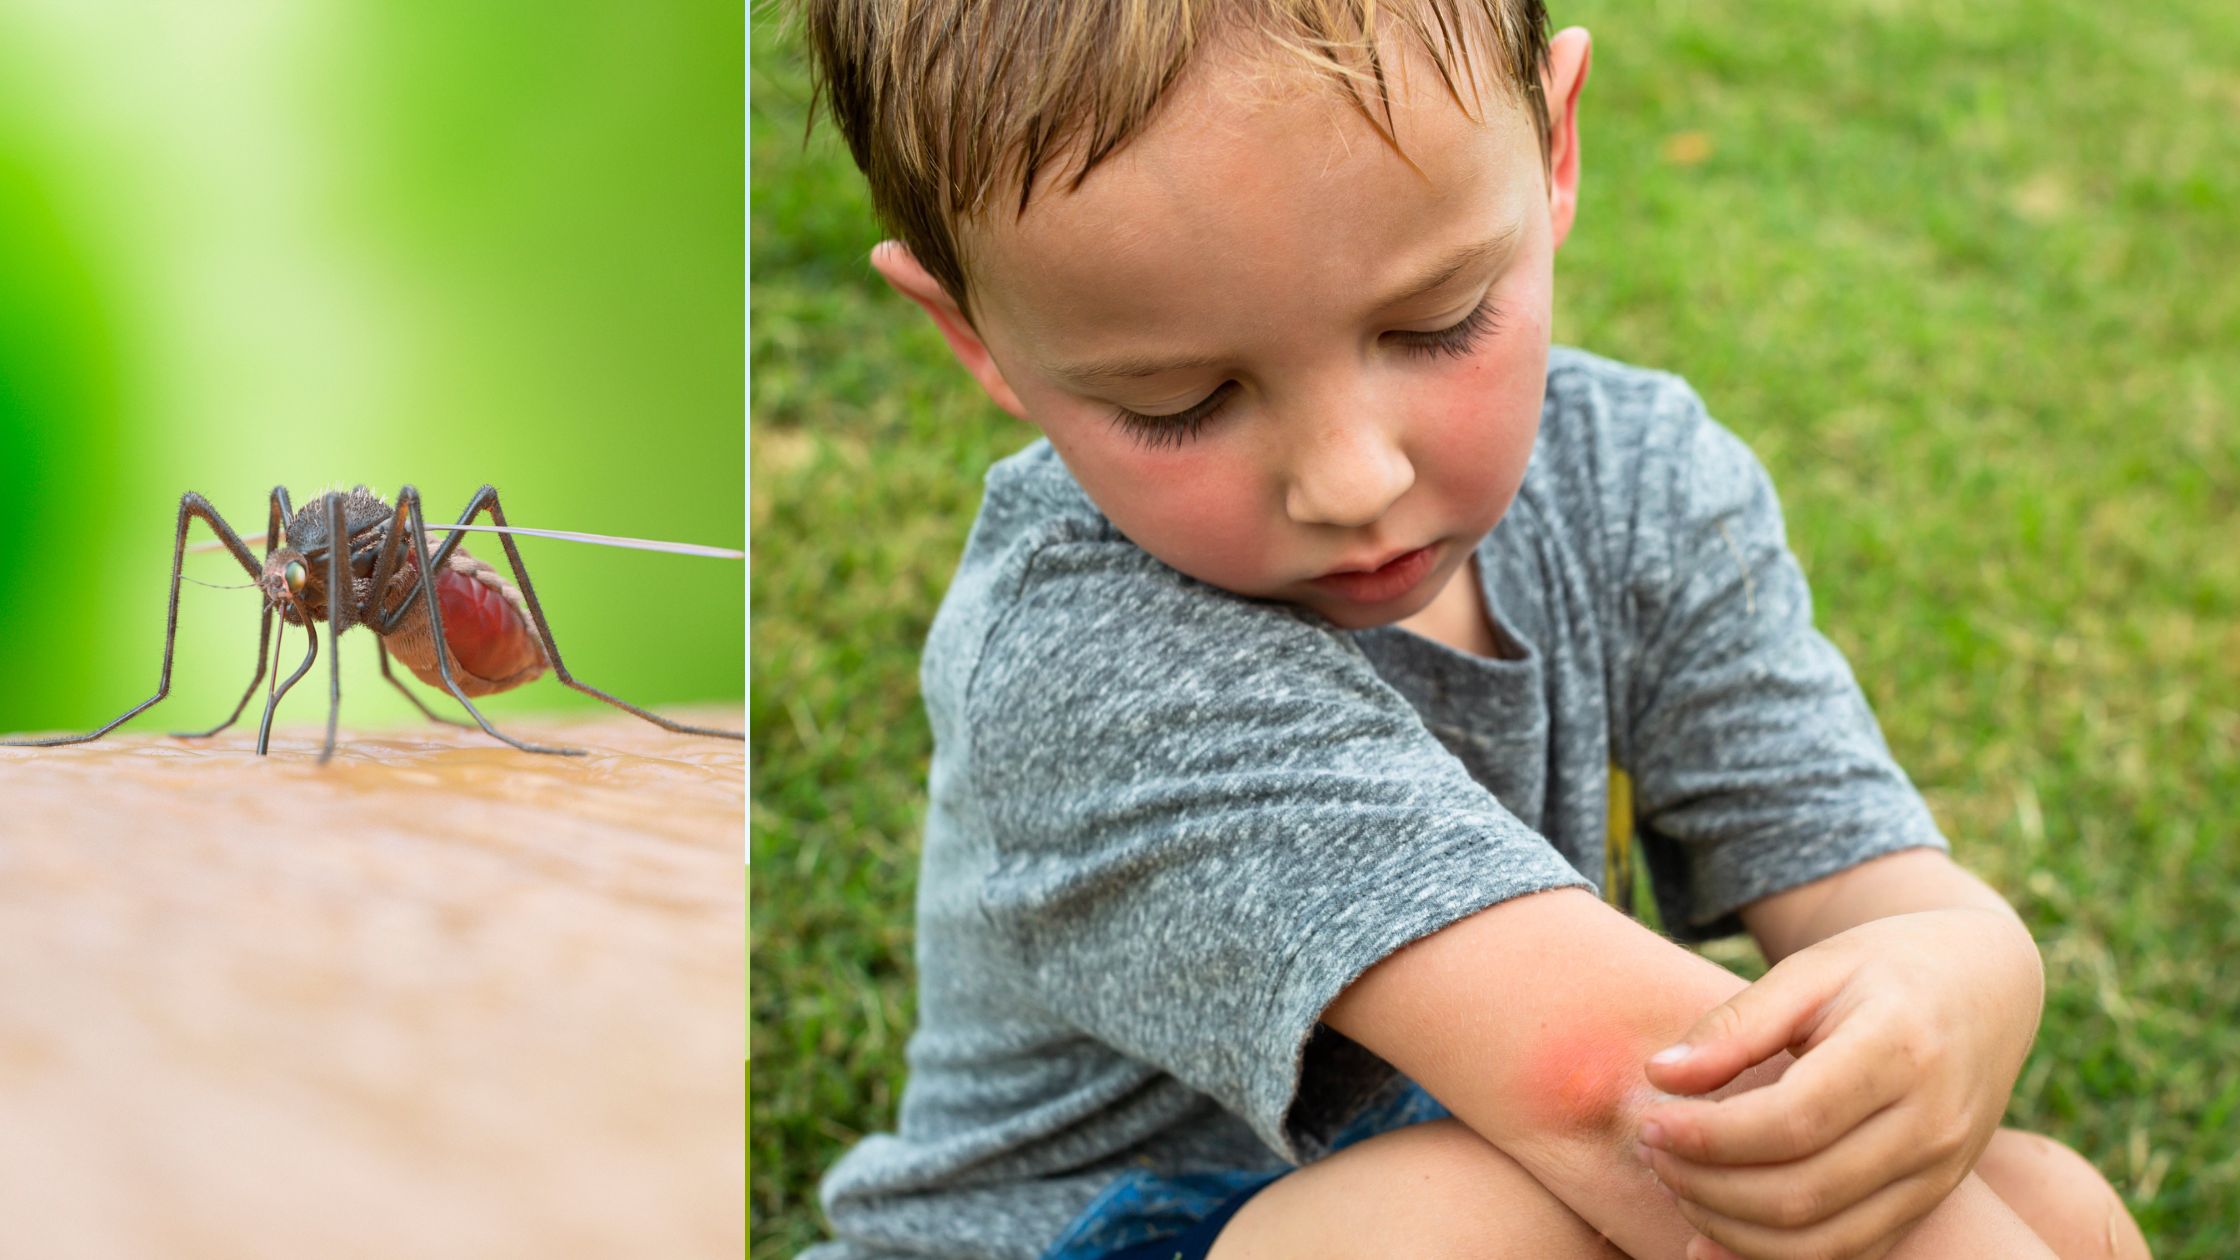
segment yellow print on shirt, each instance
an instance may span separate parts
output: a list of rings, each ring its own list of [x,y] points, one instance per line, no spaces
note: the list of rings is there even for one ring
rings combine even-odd
[[[1633,858],[1635,821],[1630,776],[1614,763],[1610,763],[1608,774],[1608,819],[1601,890],[1605,901],[1630,916],[1633,912]]]

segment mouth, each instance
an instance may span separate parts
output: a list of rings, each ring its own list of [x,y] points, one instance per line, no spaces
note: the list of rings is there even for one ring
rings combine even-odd
[[[1385,558],[1369,569],[1358,567],[1333,571],[1312,580],[1312,585],[1325,592],[1355,603],[1382,603],[1396,598],[1413,589],[1428,573],[1436,556],[1436,543]]]

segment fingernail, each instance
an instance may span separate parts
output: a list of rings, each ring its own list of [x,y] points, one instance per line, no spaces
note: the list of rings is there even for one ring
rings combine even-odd
[[[1649,1146],[1661,1149],[1666,1145],[1666,1135],[1660,1124],[1654,1121],[1645,1121],[1642,1127],[1640,1135],[1641,1141]]]
[[[1687,1058],[1692,1049],[1687,1043],[1679,1043],[1660,1051],[1651,1057],[1651,1062],[1661,1065],[1675,1064]]]
[[[1637,1141],[1634,1150],[1637,1160],[1646,1166],[1652,1166],[1652,1155],[1651,1148]]]

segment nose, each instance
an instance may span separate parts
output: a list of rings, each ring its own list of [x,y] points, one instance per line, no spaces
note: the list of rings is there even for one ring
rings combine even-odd
[[[1324,417],[1311,425],[1292,456],[1286,498],[1287,513],[1295,522],[1357,528],[1373,524],[1414,485],[1414,469],[1391,426],[1364,416],[1362,409],[1353,408],[1348,415]]]

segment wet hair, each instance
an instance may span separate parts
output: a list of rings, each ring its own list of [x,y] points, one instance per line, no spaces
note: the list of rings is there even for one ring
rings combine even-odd
[[[1074,191],[1094,168],[1142,131],[1196,55],[1210,46],[1266,50],[1343,89],[1355,108],[1396,152],[1385,71],[1375,36],[1388,29],[1426,52],[1450,97],[1474,119],[1484,97],[1477,66],[1490,66],[1496,88],[1527,109],[1537,129],[1544,168],[1549,155],[1549,116],[1540,82],[1548,61],[1547,14],[1540,0],[856,0],[799,0],[813,61],[812,128],[819,103],[831,115],[867,180],[875,210],[889,234],[900,240],[971,318],[961,227],[1006,203],[1022,215],[1041,181]]]

